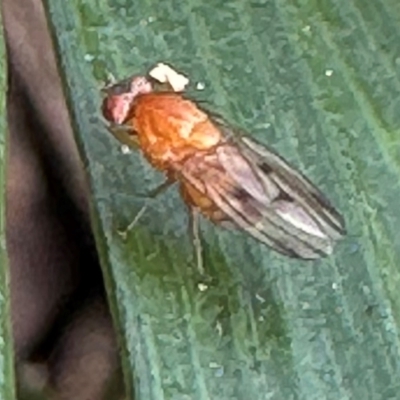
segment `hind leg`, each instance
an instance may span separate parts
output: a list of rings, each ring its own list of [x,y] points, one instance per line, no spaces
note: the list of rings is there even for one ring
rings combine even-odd
[[[190,232],[195,254],[196,267],[201,276],[205,274],[203,258],[203,250],[201,240],[200,230],[199,223],[199,211],[196,207],[190,206],[189,220]]]

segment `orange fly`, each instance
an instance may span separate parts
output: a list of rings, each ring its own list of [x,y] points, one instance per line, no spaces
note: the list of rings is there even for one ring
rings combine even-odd
[[[168,84],[157,90],[151,77],[137,76],[105,88],[106,95],[102,107],[103,115],[110,123],[109,129],[120,141],[132,147],[138,147],[152,166],[165,173],[167,180],[155,193],[175,182],[179,184],[181,194],[192,213],[195,238],[199,243],[196,218],[199,212],[215,223],[242,229],[261,242],[287,256],[308,259],[315,259],[331,253],[335,242],[345,234],[344,220],[325,197],[310,181],[271,150],[247,136],[240,134],[225,121],[205,111],[182,93],[174,91]],[[196,257],[202,257],[199,249]]]

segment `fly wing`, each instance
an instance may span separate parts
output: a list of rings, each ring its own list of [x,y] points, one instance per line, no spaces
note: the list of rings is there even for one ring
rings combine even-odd
[[[331,253],[335,242],[345,234],[344,221],[340,214],[336,211],[322,193],[306,178],[273,152],[262,145],[247,137],[231,137],[211,153],[196,160],[188,161],[181,170],[182,177],[211,200],[226,216],[232,222],[255,238],[282,253],[292,257],[308,259],[320,258]]]

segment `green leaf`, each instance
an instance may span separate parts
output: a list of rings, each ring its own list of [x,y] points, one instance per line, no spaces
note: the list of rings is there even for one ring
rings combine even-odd
[[[3,33],[3,30],[0,31],[0,399],[15,399],[14,365],[13,354],[13,344],[11,330],[10,298],[8,260],[6,250],[6,232],[5,215],[6,173],[5,173],[7,146],[7,120],[6,103],[7,81],[6,56]],[[0,15],[0,26],[2,26],[2,21]]]
[[[400,295],[399,182],[400,166],[400,55],[400,7],[395,0],[368,2],[357,0],[339,3],[333,0],[211,1],[206,2],[94,0],[67,2],[47,0],[46,5],[76,135],[87,170],[92,191],[93,223],[111,306],[123,349],[125,377],[130,398],[143,399],[256,399],[333,399],[396,399],[400,390]],[[349,233],[331,258],[316,262],[302,262],[281,257],[242,234],[223,230],[204,220],[201,227],[205,246],[205,262],[211,281],[202,281],[196,272],[191,244],[187,236],[187,212],[174,188],[158,198],[126,241],[116,232],[134,218],[144,200],[139,196],[162,181],[162,175],[152,170],[139,154],[123,154],[117,141],[108,134],[100,113],[101,98],[99,91],[109,72],[120,78],[143,72],[160,60],[169,63],[206,89],[197,92],[197,97],[260,140],[276,149],[320,186],[345,215]]]

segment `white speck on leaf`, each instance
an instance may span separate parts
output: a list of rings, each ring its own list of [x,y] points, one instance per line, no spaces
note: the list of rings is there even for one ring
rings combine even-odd
[[[209,363],[209,367],[213,369],[220,368],[220,365],[217,363],[213,361],[212,361]]]
[[[216,362],[212,361],[209,363],[209,367],[215,371],[214,373],[216,377],[222,377],[224,374],[224,367]]]
[[[126,145],[122,145],[121,148],[121,152],[124,154],[130,154],[131,152],[130,148]]]
[[[84,57],[84,60],[88,62],[92,62],[95,58],[92,54],[86,53]]]
[[[196,85],[196,89],[199,90],[204,90],[205,88],[205,84],[202,82],[198,82]]]
[[[203,292],[208,289],[208,286],[207,285],[203,283],[200,283],[197,285],[199,290],[202,292]]]
[[[222,336],[223,330],[220,322],[218,321],[217,320],[216,326],[215,328],[219,336]]]
[[[256,292],[255,297],[256,299],[262,303],[266,302],[265,301],[265,299],[257,293]]]
[[[365,285],[363,285],[362,288],[363,293],[366,295],[370,295],[371,291],[369,287]]]

